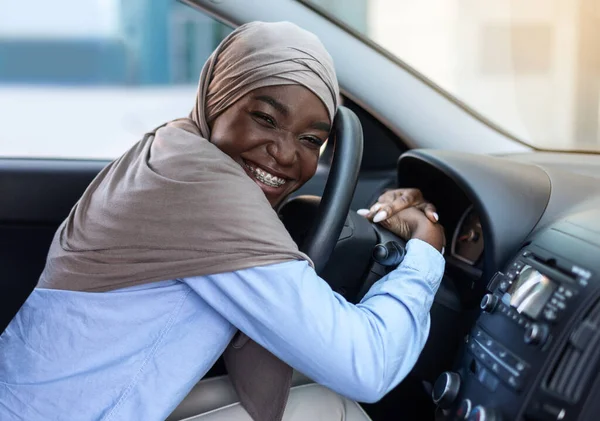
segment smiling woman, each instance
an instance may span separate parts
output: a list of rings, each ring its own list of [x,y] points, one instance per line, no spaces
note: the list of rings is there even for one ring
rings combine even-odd
[[[443,273],[443,229],[420,209],[428,203],[379,199],[388,211],[390,230],[408,240],[404,262],[385,276],[355,306],[339,295],[315,272],[311,259],[298,248],[273,208],[315,174],[321,145],[326,141],[338,110],[339,89],[331,57],[316,36],[289,22],[251,22],[236,29],[219,45],[203,67],[194,106],[188,116],[167,123],[150,132],[97,175],[55,233],[40,281],[0,338],[0,419],[34,421],[51,419],[164,421],[222,354],[240,403],[200,415],[204,421],[222,419],[266,421],[317,419],[367,420],[355,400],[375,402],[398,384],[412,368],[427,339],[430,308]],[[335,132],[349,166],[358,167],[351,140],[362,139],[358,119],[350,130],[342,129],[349,111],[344,109]],[[290,393],[292,367],[319,383]],[[339,208],[340,223],[346,216],[352,190],[345,205],[331,201],[329,209]],[[338,183],[347,183],[343,171],[332,170]],[[335,240],[343,227],[336,231],[326,232]],[[408,230],[393,230],[401,221]]]
[[[314,175],[318,163],[320,148],[327,138],[331,129],[330,118],[326,108],[316,95],[301,86],[295,85],[284,85],[257,89],[234,104],[216,118],[211,124],[212,142],[236,161],[241,164],[263,191],[271,204],[275,206],[305,183]]]

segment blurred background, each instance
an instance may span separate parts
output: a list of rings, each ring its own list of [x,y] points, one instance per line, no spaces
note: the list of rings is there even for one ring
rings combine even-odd
[[[198,77],[204,61],[220,41],[230,30],[202,13],[173,0],[0,0],[0,156],[33,157],[115,158],[147,131],[171,119],[187,115],[193,104]],[[314,4],[379,45],[449,93],[523,141],[543,148],[600,150],[600,0],[312,0]]]
[[[117,157],[146,132],[171,119],[186,116],[193,105],[198,77],[204,61],[229,30],[207,16],[173,0],[0,0],[0,156],[107,158]]]

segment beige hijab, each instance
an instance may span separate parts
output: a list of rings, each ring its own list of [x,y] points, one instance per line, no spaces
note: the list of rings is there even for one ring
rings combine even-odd
[[[162,280],[227,272],[293,260],[310,260],[297,247],[260,189],[237,163],[210,143],[209,122],[250,91],[265,86],[299,84],[309,89],[323,101],[332,122],[337,108],[338,86],[331,58],[316,36],[290,23],[270,23],[254,22],[242,26],[226,37],[207,61],[201,73],[196,103],[189,118],[171,122],[150,133],[118,159],[106,167],[92,182],[56,233],[38,287],[47,288],[99,292]],[[244,406],[255,420],[280,420],[283,413],[291,380],[291,369],[267,351],[243,335],[237,335],[224,354],[230,376]]]

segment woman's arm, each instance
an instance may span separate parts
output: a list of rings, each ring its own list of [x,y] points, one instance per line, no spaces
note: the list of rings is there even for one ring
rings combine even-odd
[[[429,310],[443,274],[444,260],[440,253],[424,241],[414,239],[407,242],[407,253],[400,266],[375,284],[359,304],[353,305],[332,290],[305,262],[297,261],[183,280],[218,312],[240,330],[288,364],[317,382],[349,398],[363,402],[376,402],[407,375],[417,360],[429,333]]]

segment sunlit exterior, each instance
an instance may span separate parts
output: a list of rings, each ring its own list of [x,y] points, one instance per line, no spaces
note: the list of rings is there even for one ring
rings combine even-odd
[[[167,120],[187,114],[193,102],[196,82],[203,62],[229,29],[205,15],[173,0],[68,0],[16,2],[11,0],[0,0],[0,112],[4,133],[0,141],[0,156],[111,158],[118,156],[143,133]],[[485,0],[313,0],[317,5],[371,39],[493,124],[525,142],[542,148],[600,150],[600,0]]]

